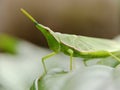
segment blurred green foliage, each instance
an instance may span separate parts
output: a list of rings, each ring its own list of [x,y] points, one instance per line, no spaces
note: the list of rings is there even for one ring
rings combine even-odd
[[[13,54],[17,53],[17,49],[15,48],[17,48],[18,40],[15,38],[11,36],[5,34],[1,34],[0,37],[0,51],[9,53]]]

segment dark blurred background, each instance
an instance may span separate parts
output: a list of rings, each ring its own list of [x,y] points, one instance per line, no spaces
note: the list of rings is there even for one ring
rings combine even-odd
[[[83,35],[95,37],[108,38],[112,38],[116,36],[120,33],[119,26],[119,0],[0,0],[0,33],[6,33],[29,41],[42,46],[47,46],[46,40],[45,39],[41,33],[35,28],[33,23],[20,12],[20,8],[24,8],[26,10],[35,18],[42,24],[49,27],[54,31],[60,32],[63,33],[70,33],[79,35]]]

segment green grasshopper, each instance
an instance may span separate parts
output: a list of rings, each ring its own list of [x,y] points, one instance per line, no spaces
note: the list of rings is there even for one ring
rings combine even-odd
[[[48,58],[55,55],[60,52],[64,52],[63,53],[70,56],[70,70],[72,70],[72,63],[73,59],[71,58],[76,57],[82,57],[86,59],[84,60],[88,59],[97,58],[104,58],[110,56],[114,57],[114,58],[120,62],[120,59],[114,55],[115,53],[119,52],[120,48],[120,45],[112,40],[106,39],[96,38],[83,36],[79,35],[79,36],[71,34],[62,34],[57,32],[53,32],[50,28],[46,27],[41,24],[38,23],[28,12],[23,9],[21,9],[22,13],[24,13],[33,23],[34,21],[35,26],[40,30],[47,40],[49,48],[52,50],[53,50],[53,52],[43,57],[42,60],[43,65],[45,73],[47,72],[46,65],[45,67],[45,63],[44,61]]]

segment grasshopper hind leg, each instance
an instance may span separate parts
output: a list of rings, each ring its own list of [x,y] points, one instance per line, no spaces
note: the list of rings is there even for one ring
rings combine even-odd
[[[56,52],[53,52],[47,55],[42,58],[42,62],[45,74],[46,72],[47,74],[47,69],[45,64],[45,60],[46,60],[51,57],[57,54]]]
[[[120,58],[110,52],[108,52],[110,56],[111,56],[119,62],[120,62]]]

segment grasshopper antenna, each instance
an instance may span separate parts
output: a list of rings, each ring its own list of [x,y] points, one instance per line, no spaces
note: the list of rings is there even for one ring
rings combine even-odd
[[[38,23],[27,11],[22,8],[20,9],[23,14],[27,16],[30,20],[36,24],[38,24]]]

